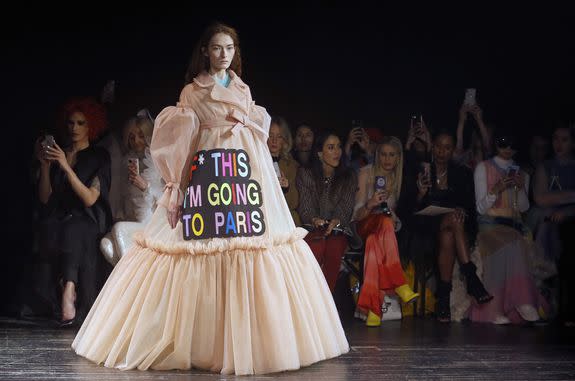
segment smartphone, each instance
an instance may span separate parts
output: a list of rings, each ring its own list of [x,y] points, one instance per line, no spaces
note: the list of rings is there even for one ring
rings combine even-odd
[[[41,144],[44,149],[48,148],[49,147],[54,147],[55,143],[55,140],[53,135],[46,135],[42,141]]]
[[[138,174],[140,173],[139,168],[139,162],[138,158],[128,158],[127,161],[128,165],[132,164],[133,165],[134,165]]]
[[[274,169],[277,177],[279,178],[281,177],[281,173],[280,168],[278,162],[273,162]]]
[[[386,184],[386,177],[384,176],[375,176],[374,189],[375,192],[385,190]],[[386,201],[385,201],[381,203],[381,204],[376,210],[377,213],[383,213],[389,216],[390,215],[392,214]]]
[[[474,88],[469,88],[467,89],[466,90],[464,100],[464,104],[470,106],[474,106],[476,103],[476,89]]]
[[[374,189],[375,192],[382,191],[380,190],[385,190],[386,182],[386,177],[384,176],[375,176]]]
[[[513,177],[519,174],[520,168],[520,167],[516,165],[512,165],[507,168],[507,174],[506,172],[507,177]]]
[[[423,173],[426,178],[430,178],[430,163],[428,162],[422,162],[421,165]]]

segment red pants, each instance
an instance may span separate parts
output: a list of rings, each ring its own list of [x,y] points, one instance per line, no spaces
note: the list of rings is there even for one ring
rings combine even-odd
[[[322,229],[317,231],[311,232],[306,236],[305,240],[308,244],[321,267],[329,287],[332,293],[334,291],[341,264],[341,261],[348,244],[346,236],[341,235],[324,237]]]
[[[377,315],[381,317],[381,307],[384,300],[384,296],[381,290],[392,290],[406,283],[402,266],[399,257],[398,247],[392,218],[381,214],[373,214],[358,223],[358,233],[364,239],[365,245],[363,282],[358,301],[358,308],[363,312],[367,314],[370,310]]]

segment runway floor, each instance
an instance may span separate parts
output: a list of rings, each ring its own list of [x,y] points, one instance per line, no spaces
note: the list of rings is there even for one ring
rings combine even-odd
[[[533,326],[500,326],[466,323],[441,324],[430,318],[416,318],[410,317],[400,321],[384,322],[380,328],[366,328],[360,320],[347,319],[343,322],[351,347],[351,352],[338,358],[322,362],[294,372],[240,378],[259,380],[276,378],[286,380],[500,380],[575,380],[575,329],[553,324]],[[227,380],[241,377],[219,375],[197,370],[183,371],[119,371],[98,366],[74,354],[70,348],[75,333],[75,329],[60,329],[5,318],[0,320],[1,345],[0,350],[0,380],[99,380]]]

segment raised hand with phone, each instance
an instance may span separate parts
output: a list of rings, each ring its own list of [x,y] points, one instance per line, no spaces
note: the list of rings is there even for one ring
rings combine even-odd
[[[410,150],[414,148],[418,151],[424,151],[429,152],[431,149],[431,135],[425,123],[422,114],[418,115],[413,115],[410,119],[410,125],[407,138],[406,145],[406,150]]]
[[[128,168],[128,178],[131,184],[138,188],[143,192],[147,190],[150,184],[141,176],[139,166],[139,159],[135,157],[133,158],[128,158],[127,162]]]

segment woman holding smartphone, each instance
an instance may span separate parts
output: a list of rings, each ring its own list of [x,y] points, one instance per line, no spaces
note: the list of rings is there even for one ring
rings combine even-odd
[[[467,293],[473,297],[478,304],[488,303],[493,297],[487,291],[476,273],[476,266],[470,260],[470,247],[476,232],[475,203],[473,196],[473,176],[470,170],[453,162],[452,158],[455,144],[453,136],[446,132],[440,132],[434,137],[432,149],[433,162],[424,167],[418,175],[417,185],[418,191],[415,201],[416,210],[420,210],[429,205],[448,207],[455,209],[451,213],[435,216],[417,216],[413,219],[415,228],[423,237],[432,234],[432,241],[437,243],[438,252],[437,261],[440,278],[437,287],[437,305],[436,314],[439,321],[447,323],[451,321],[450,300],[452,285],[453,270],[456,260],[460,263],[460,269],[466,280]]]
[[[514,138],[508,135],[500,134],[496,139],[496,156],[477,165],[474,173],[476,205],[479,216],[479,232],[477,239],[483,264],[483,278],[486,286],[495,296],[490,303],[471,307],[470,320],[480,322],[490,322],[496,324],[521,323],[527,321],[535,321],[539,319],[538,308],[545,306],[530,271],[530,261],[534,256],[534,248],[529,231],[523,223],[521,214],[529,209],[528,191],[529,187],[529,177],[523,170],[518,170],[513,160],[516,150]]]
[[[69,144],[58,143],[48,144],[38,151],[38,159],[41,163],[38,190],[38,194],[41,205],[40,213],[39,262],[41,268],[49,272],[50,284],[37,284],[35,288],[47,292],[60,287],[61,298],[59,315],[61,326],[72,325],[82,320],[96,298],[101,282],[101,255],[98,249],[99,239],[108,230],[111,223],[111,213],[107,200],[110,183],[110,158],[106,150],[91,144],[106,128],[105,110],[99,103],[89,98],[74,98],[62,105],[60,125]]]
[[[123,149],[126,153],[122,159],[121,177],[117,179],[120,183],[119,192],[122,201],[121,207],[116,210],[114,216],[115,223],[111,231],[102,239],[100,247],[108,262],[114,265],[127,253],[133,242],[133,234],[137,231],[143,229],[146,223],[151,217],[163,192],[164,183],[154,165],[149,148],[153,132],[154,121],[147,115],[141,115],[129,119],[124,126],[123,133]]]
[[[365,243],[365,249],[363,283],[360,291],[357,308],[361,315],[366,316],[366,326],[379,326],[381,322],[381,310],[385,293],[394,292],[406,303],[414,301],[419,295],[413,292],[406,282],[399,256],[398,246],[395,232],[401,228],[401,222],[395,212],[402,195],[403,165],[403,153],[401,141],[395,137],[385,137],[380,145],[376,147],[374,163],[361,169],[358,178],[359,187],[355,200],[354,219],[357,223],[357,230]]]

